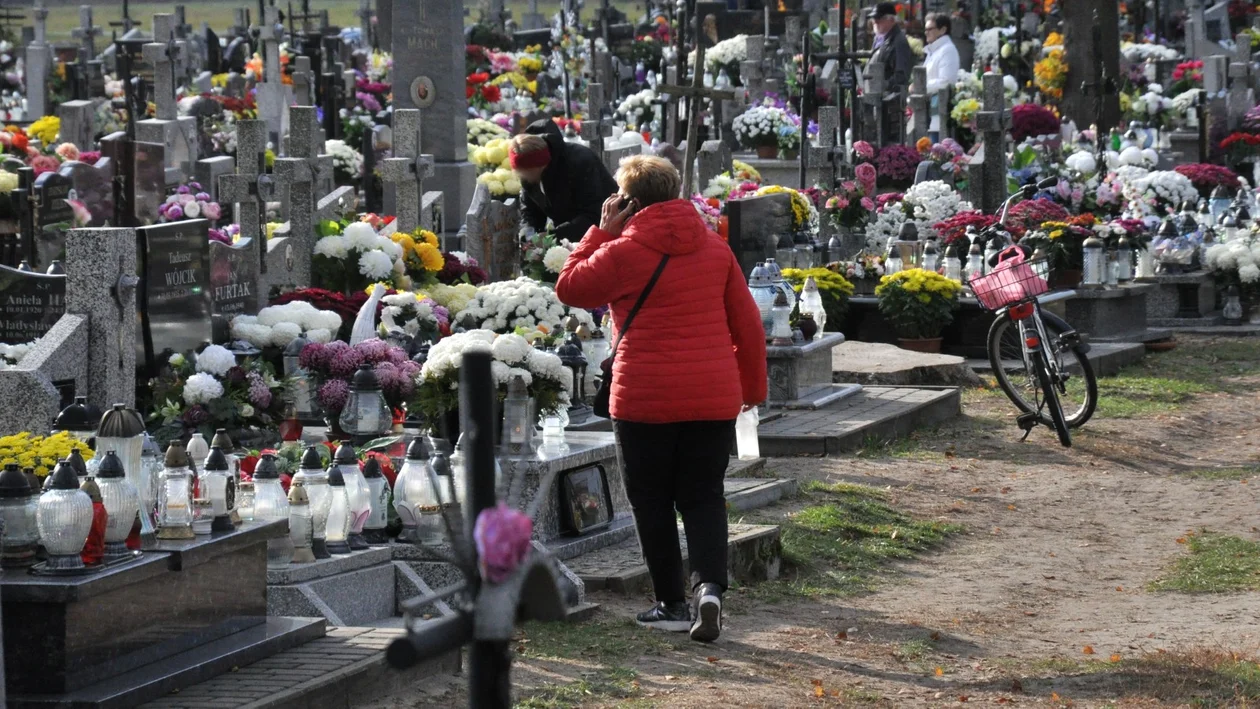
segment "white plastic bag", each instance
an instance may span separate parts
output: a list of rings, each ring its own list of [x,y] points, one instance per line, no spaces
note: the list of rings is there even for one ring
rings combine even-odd
[[[736,439],[738,458],[742,460],[754,460],[760,458],[758,433],[759,417],[757,409],[753,408],[739,414],[736,421]]]

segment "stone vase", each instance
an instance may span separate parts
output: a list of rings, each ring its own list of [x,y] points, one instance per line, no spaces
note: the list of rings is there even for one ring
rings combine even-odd
[[[900,348],[917,352],[940,354],[943,337],[936,337],[934,338],[898,338],[898,344]]]

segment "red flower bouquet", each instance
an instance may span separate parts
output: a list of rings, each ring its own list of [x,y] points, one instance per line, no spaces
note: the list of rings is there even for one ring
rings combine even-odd
[[[965,237],[968,227],[974,227],[978,232],[998,222],[997,217],[974,210],[959,213],[932,226],[946,246],[957,243],[962,248],[968,248]]]
[[[1017,239],[1022,237],[1027,231],[1038,228],[1043,223],[1053,221],[1064,221],[1069,217],[1069,213],[1064,207],[1049,199],[1034,199],[1018,203],[1010,208],[1006,225],[1011,234]]]
[[[1239,182],[1237,173],[1227,167],[1204,163],[1181,164],[1175,167],[1175,171],[1189,178],[1202,197],[1207,198],[1216,186],[1225,186],[1231,188],[1236,188]]]
[[[900,144],[892,144],[886,146],[879,151],[876,161],[877,174],[881,179],[893,183],[905,182],[913,179],[921,158],[919,152],[913,147]]]
[[[1030,103],[1015,106],[1012,110],[1012,119],[1011,136],[1017,142],[1022,142],[1025,138],[1046,135],[1058,135],[1060,131],[1060,123],[1058,118],[1050,109]]]

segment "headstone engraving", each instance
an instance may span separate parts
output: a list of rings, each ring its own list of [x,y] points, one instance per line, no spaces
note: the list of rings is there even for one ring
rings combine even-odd
[[[208,287],[209,259],[208,220],[189,220],[137,229],[138,252],[141,258],[141,280],[138,302],[140,324],[137,357],[142,353],[150,369],[173,353],[186,353],[212,340],[211,318],[213,310],[211,291]]]
[[[47,275],[39,272],[23,271],[6,266],[0,266],[0,342],[8,344],[20,344],[32,341],[40,337],[54,326],[65,311],[66,275]]]

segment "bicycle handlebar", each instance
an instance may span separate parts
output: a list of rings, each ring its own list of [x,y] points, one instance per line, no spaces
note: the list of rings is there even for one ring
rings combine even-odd
[[[424,632],[416,633],[408,629],[405,635],[394,640],[386,650],[386,661],[396,669],[407,669],[420,663],[459,649],[472,640],[474,628],[472,615],[464,613],[458,614],[424,622]]]

